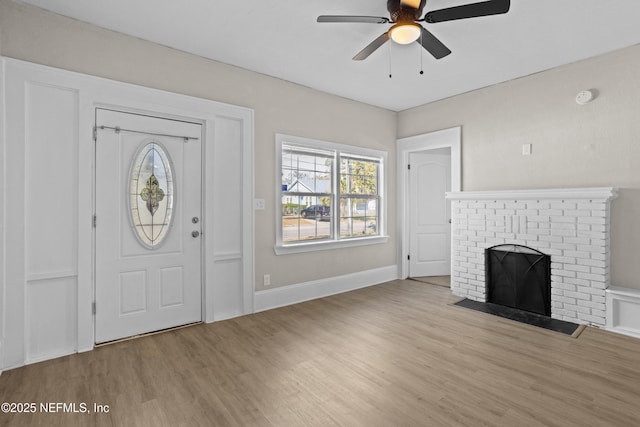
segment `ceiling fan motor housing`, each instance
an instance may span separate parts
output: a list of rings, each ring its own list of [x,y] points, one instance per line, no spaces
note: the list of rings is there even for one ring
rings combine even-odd
[[[389,12],[392,22],[408,22],[419,20],[422,14],[422,11],[425,5],[426,0],[421,0],[418,8],[417,9],[407,5],[403,4],[402,0],[387,0],[387,8]]]

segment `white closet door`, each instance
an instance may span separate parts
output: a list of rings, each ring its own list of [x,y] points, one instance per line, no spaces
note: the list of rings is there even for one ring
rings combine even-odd
[[[451,239],[450,204],[445,198],[445,193],[451,190],[451,156],[447,154],[425,153],[411,153],[410,158],[410,219],[410,250],[409,273],[410,277],[434,276],[449,275],[451,258],[450,243]]]

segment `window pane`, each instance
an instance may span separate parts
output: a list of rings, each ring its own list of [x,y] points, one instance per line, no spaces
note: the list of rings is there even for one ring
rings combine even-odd
[[[340,204],[340,237],[360,237],[368,235],[378,235],[378,202],[377,198],[363,198],[341,197]]]
[[[282,159],[282,189],[287,192],[304,193],[331,193],[332,189],[331,175],[333,159],[325,154],[318,154],[295,151],[290,150],[283,150]]]
[[[282,198],[282,241],[287,243],[331,238],[331,226],[332,222],[330,197],[318,196],[305,196],[284,194]]]
[[[353,237],[359,237],[378,234],[378,220],[379,216],[378,203],[378,182],[379,161],[348,157],[342,157],[340,169],[340,188],[341,192],[340,203],[340,237],[344,238]],[[365,197],[353,197],[360,194]]]
[[[379,163],[376,161],[371,161],[351,158],[347,157],[341,159],[340,189],[342,194],[367,194],[374,195],[378,193],[377,188]]]
[[[151,142],[141,147],[133,158],[129,187],[129,212],[135,235],[143,246],[151,249],[160,245],[169,230],[172,217],[174,201],[174,185],[171,166],[168,154],[157,142]]]

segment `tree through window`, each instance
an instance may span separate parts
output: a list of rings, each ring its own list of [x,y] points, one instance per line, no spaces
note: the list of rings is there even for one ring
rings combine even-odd
[[[340,160],[341,164],[340,169],[340,237],[354,237],[377,234],[378,206],[378,195],[379,161],[343,155]]]

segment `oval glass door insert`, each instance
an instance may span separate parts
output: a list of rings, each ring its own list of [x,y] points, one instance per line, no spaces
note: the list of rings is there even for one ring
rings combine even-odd
[[[159,246],[166,237],[171,225],[174,203],[174,185],[172,168],[169,156],[165,149],[158,143],[154,141],[142,145],[133,158],[129,183],[130,194],[129,198],[130,216],[135,235],[143,246],[153,249]]]

